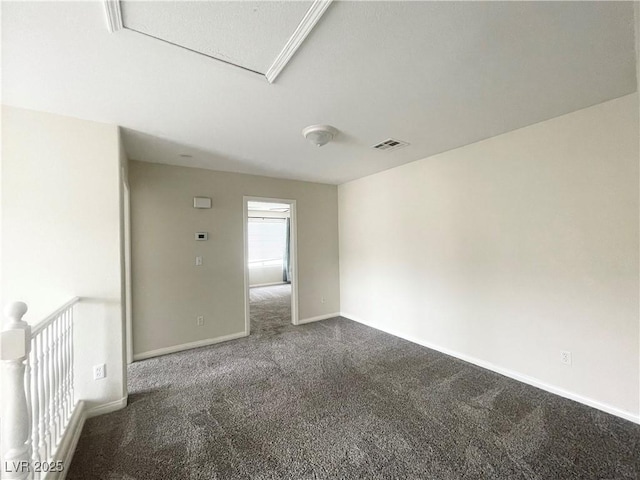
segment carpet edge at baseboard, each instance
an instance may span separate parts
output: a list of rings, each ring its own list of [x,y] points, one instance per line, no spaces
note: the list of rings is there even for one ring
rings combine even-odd
[[[337,317],[341,315],[340,311],[334,313],[326,314],[318,316],[306,318],[305,319],[297,320],[299,325],[328,319]]]
[[[142,360],[168,354],[205,346],[213,345],[214,344],[237,339],[247,336],[247,332],[243,331],[232,334],[208,339],[207,339],[166,347],[145,352],[134,354],[133,359],[135,361]]]
[[[568,399],[602,411],[640,425],[640,414],[635,414],[596,400],[581,395],[547,383],[533,377],[528,376],[506,368],[500,367],[489,362],[428,342],[414,336],[408,335],[392,329],[384,328],[364,320],[348,313],[342,312],[339,315],[345,318],[408,341],[439,352],[453,357],[510,378]]]

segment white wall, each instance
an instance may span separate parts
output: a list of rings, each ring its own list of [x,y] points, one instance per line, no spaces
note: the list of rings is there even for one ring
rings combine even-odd
[[[339,186],[341,309],[348,316],[413,339],[543,383],[637,420],[639,409],[639,280],[638,95],[633,94]],[[559,362],[561,349],[573,352],[573,366],[566,366]]]
[[[283,266],[257,266],[249,268],[249,283],[251,287],[268,285],[280,283],[283,283]]]
[[[85,298],[77,307],[75,321],[76,359],[76,399],[87,399],[89,408],[121,399],[126,391],[123,378],[120,249],[119,177],[119,144],[117,127],[44,113],[2,106],[2,289],[0,300],[3,305],[12,300],[24,300],[30,308],[24,320],[35,324],[75,295]],[[92,366],[99,363],[107,363],[107,378],[99,381],[92,380]]]
[[[131,161],[129,168],[131,195],[133,294],[133,331],[134,355],[138,357],[162,349],[244,333],[244,275],[243,196],[295,199],[297,203],[298,239],[299,320],[340,312],[339,289],[337,191],[336,186]],[[193,196],[212,197],[213,209],[193,209]],[[194,232],[209,231],[209,241],[194,241]],[[203,265],[196,268],[194,260],[196,255],[203,255]],[[197,315],[204,316],[204,326],[196,326]]]

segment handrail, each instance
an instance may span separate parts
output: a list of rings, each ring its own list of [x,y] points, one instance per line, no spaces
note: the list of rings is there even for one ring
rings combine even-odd
[[[31,328],[31,338],[34,338],[36,336],[56,319],[60,314],[66,310],[71,306],[79,302],[81,298],[79,297],[74,297],[63,305],[50,314],[43,320],[36,325]]]

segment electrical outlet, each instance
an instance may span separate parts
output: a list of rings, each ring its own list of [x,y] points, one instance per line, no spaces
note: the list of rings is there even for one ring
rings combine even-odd
[[[104,379],[106,376],[106,364],[98,364],[100,365],[95,365],[93,368],[93,374],[94,380]]]
[[[572,365],[572,355],[570,351],[561,351],[560,354],[560,359],[561,363],[568,365]]]
[[[197,326],[203,326],[204,324],[204,317],[202,316],[197,316]]]
[[[203,265],[203,260],[202,256],[196,256],[195,259],[195,264],[196,266],[200,266]]]

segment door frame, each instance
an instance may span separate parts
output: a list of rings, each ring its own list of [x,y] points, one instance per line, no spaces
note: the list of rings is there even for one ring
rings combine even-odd
[[[290,204],[290,258],[291,280],[291,324],[298,325],[299,316],[298,313],[298,269],[297,246],[297,221],[296,200],[267,197],[247,196],[243,196],[243,227],[244,249],[244,280],[245,302],[245,335],[250,335],[250,308],[249,301],[250,295],[248,253],[248,203],[252,201],[258,202],[275,203]]]
[[[126,351],[125,360],[127,365],[133,363],[133,348],[132,303],[132,271],[131,266],[132,262],[131,245],[131,197],[130,186],[124,173],[122,178],[123,198],[123,224],[124,246],[124,279],[125,285],[124,298],[125,310],[124,308],[125,318],[125,346]]]

